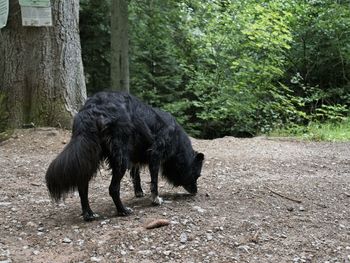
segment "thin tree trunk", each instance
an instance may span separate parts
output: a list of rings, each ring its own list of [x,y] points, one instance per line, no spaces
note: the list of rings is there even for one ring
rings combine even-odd
[[[112,0],[111,28],[111,89],[116,90],[129,91],[129,70],[128,51],[129,47],[128,34],[128,8],[126,0]]]
[[[6,105],[9,113],[9,123],[11,127],[19,127],[25,123],[32,122],[39,126],[53,126],[70,127],[72,117],[86,99],[86,91],[81,54],[79,31],[79,0],[52,0],[53,22],[53,27],[22,27],[20,8],[18,0],[11,0],[8,25],[0,31],[0,92],[5,94],[7,101]]]

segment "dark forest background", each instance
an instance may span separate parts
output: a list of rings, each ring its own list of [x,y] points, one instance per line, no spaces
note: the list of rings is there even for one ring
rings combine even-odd
[[[268,1],[252,0],[231,1],[225,0],[198,1],[149,0],[139,1],[129,0],[130,76],[130,92],[152,105],[171,112],[191,135],[203,138],[213,138],[227,135],[240,136],[254,136],[258,134],[267,134],[277,130],[287,130],[291,133],[306,129],[309,125],[327,123],[333,124],[348,123],[350,96],[350,7],[349,1],[321,0],[272,0]],[[110,0],[81,0],[80,5],[80,30],[83,60],[88,92],[92,94],[100,90],[108,90],[110,86]]]

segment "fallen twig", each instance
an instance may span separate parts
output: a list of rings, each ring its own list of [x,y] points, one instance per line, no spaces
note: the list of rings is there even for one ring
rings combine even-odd
[[[302,201],[300,200],[295,199],[284,195],[273,190],[267,187],[265,188],[270,191],[272,193],[288,200],[298,203],[302,203]]]

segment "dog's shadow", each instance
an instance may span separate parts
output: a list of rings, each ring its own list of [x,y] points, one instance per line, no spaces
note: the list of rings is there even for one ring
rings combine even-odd
[[[160,207],[164,205],[166,206],[178,201],[190,202],[195,200],[193,195],[186,193],[176,193],[166,192],[160,195],[160,196],[163,200],[163,204],[160,205]],[[145,196],[138,198],[135,197],[129,200],[125,200],[125,204],[132,207],[142,208],[151,207],[155,207],[155,205],[151,203],[151,198],[150,194],[145,194]]]
[[[190,203],[195,201],[195,196],[190,194],[181,192],[176,193],[172,192],[165,192],[160,194],[160,196],[164,202],[159,206],[152,204],[151,197],[149,193],[145,193],[143,197],[136,198],[136,197],[129,198],[125,198],[123,201],[124,205],[133,209],[135,211],[129,216],[137,215],[138,211],[144,210],[145,212],[149,211],[151,214],[152,208],[157,208],[177,206],[176,202],[183,203]],[[95,211],[98,215],[94,221],[102,221],[107,219],[118,218],[122,221],[125,220],[129,220],[128,217],[121,217],[117,216],[116,212],[116,208],[110,199],[104,206],[100,206],[100,209],[97,209],[93,203],[92,207],[95,207],[94,213]],[[67,219],[71,225],[78,225],[83,222],[80,215],[77,217],[73,217],[69,216],[69,219],[65,218],[63,223],[67,223]],[[68,214],[71,215],[71,213]]]

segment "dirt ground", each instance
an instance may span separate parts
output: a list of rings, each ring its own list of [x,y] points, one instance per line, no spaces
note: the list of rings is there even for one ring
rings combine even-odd
[[[131,181],[128,173],[122,181],[122,201],[135,211],[129,217],[116,217],[116,211],[108,192],[110,172],[102,167],[98,175],[90,184],[90,198],[92,210],[100,216],[98,221],[84,222],[81,216],[80,202],[77,194],[71,194],[63,203],[55,204],[49,199],[44,180],[45,172],[49,164],[69,140],[70,132],[49,128],[17,130],[10,140],[0,143],[0,262],[219,262],[350,262],[350,143],[334,143],[304,142],[288,139],[275,139],[260,137],[249,139],[241,139],[230,137],[212,140],[193,140],[194,149],[204,152],[206,157],[202,175],[199,181],[199,194],[194,197],[187,195],[183,188],[174,188],[164,181],[160,182],[160,195],[166,200],[160,207],[152,206],[149,197],[149,177],[147,171],[143,171],[142,182],[146,197],[134,198]],[[143,226],[152,219],[166,219],[170,221],[169,226],[148,230]]]

